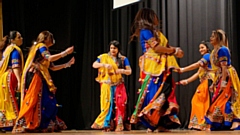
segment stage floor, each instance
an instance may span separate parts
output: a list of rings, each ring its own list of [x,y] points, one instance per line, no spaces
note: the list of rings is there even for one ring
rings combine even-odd
[[[117,134],[117,135],[121,134],[132,135],[143,135],[147,134],[162,135],[239,135],[240,133],[240,131],[210,131],[212,132],[205,131],[201,131],[183,130],[173,130],[170,132],[151,133],[146,133],[146,131],[144,130],[134,130],[130,131],[116,132],[103,132],[100,130],[67,130],[60,133],[30,133],[18,134],[21,135],[34,135],[43,134],[60,135],[69,135],[67,134],[76,135],[112,135]],[[0,135],[13,134],[10,132],[6,132],[8,133],[0,133]]]

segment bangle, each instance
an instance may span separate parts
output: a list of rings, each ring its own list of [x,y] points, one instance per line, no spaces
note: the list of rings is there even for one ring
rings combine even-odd
[[[186,84],[188,84],[188,80],[186,80]]]
[[[178,53],[179,49],[180,48],[175,48],[175,52],[174,55],[176,55]]]
[[[61,57],[64,57],[68,55],[67,51],[63,51],[62,53],[61,51]]]
[[[103,62],[101,67],[105,67],[105,64]]]
[[[125,72],[125,70],[123,68],[122,71],[123,75]]]
[[[180,72],[183,72],[184,68],[180,68]]]
[[[172,48],[173,50],[173,52],[169,53],[168,54],[168,55],[172,55],[175,54],[176,50],[176,48]],[[170,47],[170,49],[171,49],[171,48]]]

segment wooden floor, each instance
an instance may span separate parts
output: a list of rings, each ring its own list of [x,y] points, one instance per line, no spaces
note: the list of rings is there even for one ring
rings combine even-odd
[[[151,133],[146,133],[146,131],[144,130],[136,130],[120,132],[103,132],[100,130],[67,130],[60,133],[32,133],[18,134],[21,135],[40,135],[44,134],[59,135],[116,135],[114,134],[118,135],[122,134],[131,135],[143,135],[147,134],[162,135],[239,135],[240,133],[240,131],[209,131],[211,132],[205,131],[201,131],[183,130],[173,130],[170,132]],[[0,133],[0,135],[2,135],[13,134],[10,132],[6,132],[8,133]]]

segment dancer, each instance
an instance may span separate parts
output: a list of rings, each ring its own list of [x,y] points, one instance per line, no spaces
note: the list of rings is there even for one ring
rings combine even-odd
[[[56,71],[61,69],[70,67],[75,61],[74,57],[68,62],[64,64],[60,65],[54,65],[52,62],[64,57],[67,55],[72,53],[74,49],[73,47],[70,47],[61,53],[53,55],[49,54],[48,48],[54,44],[53,34],[48,31],[44,31],[39,34],[35,44],[31,48],[23,71],[21,89],[21,107],[17,121],[12,132],[14,133],[31,132],[49,132],[58,131],[67,127],[64,122],[59,120],[56,115],[57,114],[58,106],[55,95],[56,89],[55,85],[54,85],[48,70],[49,69]]]
[[[199,68],[197,72],[189,78],[181,80],[179,84],[185,85],[190,84],[188,83],[192,82],[198,78],[199,78],[200,82],[200,83],[197,88],[191,102],[191,112],[190,119],[188,127],[190,129],[200,130],[204,130],[206,129],[206,125],[204,117],[206,114],[208,109],[209,109],[211,93],[213,93],[209,91],[209,87],[212,83],[214,76],[214,72],[211,71],[210,54],[210,50],[207,43],[208,42],[202,41],[199,46],[199,51],[200,53],[203,57],[197,62],[186,67],[182,68],[180,68],[180,73],[182,73],[193,70],[197,68]]]
[[[132,71],[130,65],[128,58],[122,55],[120,52],[121,51],[119,42],[115,40],[114,40],[110,42],[110,51],[107,53],[100,55],[97,60],[93,63],[93,68],[97,68],[98,70],[98,77],[95,79],[100,83],[101,89],[101,97],[100,101],[101,105],[101,112],[91,127],[94,129],[103,129],[107,132],[111,130],[119,131],[123,131],[126,124],[127,116],[126,118],[127,96],[126,89],[124,84],[123,75],[130,75]]]
[[[183,51],[179,48],[173,47],[169,45],[167,39],[160,31],[157,27],[159,23],[158,17],[152,9],[144,8],[139,10],[136,16],[132,27],[133,33],[131,37],[131,42],[136,36],[140,39],[143,55],[140,57],[139,62],[141,72],[140,75],[141,88],[139,91],[139,95],[138,100],[136,104],[135,110],[132,115],[130,122],[135,124],[140,120],[148,129],[148,131],[153,131],[157,129],[160,131],[167,131],[167,128],[171,128],[168,126],[172,124],[180,125],[180,122],[177,116],[179,109],[176,99],[175,94],[175,84],[172,78],[172,70],[179,68],[174,55],[179,58],[183,57]]]
[[[0,92],[0,126],[1,132],[5,132],[4,128],[9,127],[13,127],[17,118],[19,112],[17,98],[15,97],[17,92],[19,92],[20,88],[21,76],[22,68],[23,70],[24,61],[22,52],[19,46],[21,46],[23,42],[23,39],[18,31],[10,31],[9,36],[5,36],[1,42],[0,45],[1,54],[0,69],[0,85],[1,83]]]
[[[211,65],[213,70],[215,74],[214,77],[213,82],[210,88],[214,92],[210,102],[212,102],[206,114],[205,118],[207,125],[207,130],[222,130],[226,129],[239,130],[240,128],[240,111],[239,113],[240,99],[239,97],[240,93],[240,84],[239,80],[238,75],[235,69],[231,64],[231,55],[228,46],[228,41],[225,31],[218,29],[213,31],[210,38],[210,42],[214,48],[210,56]]]

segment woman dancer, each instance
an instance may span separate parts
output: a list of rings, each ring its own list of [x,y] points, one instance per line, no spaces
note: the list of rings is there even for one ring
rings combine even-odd
[[[98,77],[95,79],[100,83],[101,87],[101,97],[100,101],[101,105],[101,112],[91,127],[95,129],[103,129],[107,132],[111,130],[119,131],[123,131],[126,119],[126,111],[127,95],[124,83],[123,76],[124,75],[130,75],[132,71],[131,70],[130,64],[127,57],[123,56],[120,52],[120,45],[118,41],[114,40],[110,42],[110,49],[109,53],[106,53],[99,56],[97,60],[93,63],[93,68],[97,68],[98,70]]]
[[[10,31],[9,36],[5,36],[1,42],[0,45],[1,54],[1,58],[0,65],[1,63],[0,72],[0,85],[1,83],[0,92],[0,126],[1,132],[5,132],[4,128],[9,127],[13,127],[17,118],[19,112],[17,99],[16,94],[16,93],[20,91],[21,74],[23,69],[24,63],[23,55],[21,49],[18,47],[22,45],[23,39],[18,31]]]
[[[74,57],[68,62],[64,64],[60,65],[55,65],[51,63],[70,54],[74,51],[73,47],[70,47],[61,53],[53,55],[51,55],[47,49],[55,43],[52,33],[48,31],[44,31],[39,34],[35,44],[31,48],[23,71],[21,89],[21,107],[17,121],[12,132],[14,133],[31,132],[49,132],[58,131],[67,127],[64,122],[59,120],[56,115],[58,106],[55,95],[56,89],[55,85],[54,85],[48,70],[49,69],[56,71],[61,69],[70,67],[75,61]]]
[[[139,61],[141,71],[140,76],[141,88],[139,91],[139,95],[138,100],[136,104],[135,110],[132,115],[130,123],[136,123],[140,120],[148,129],[148,131],[153,131],[157,129],[160,131],[165,131],[171,123],[180,124],[180,122],[176,114],[178,113],[179,107],[176,100],[175,93],[175,84],[172,78],[172,70],[179,67],[174,56],[179,57],[179,58],[183,57],[183,51],[179,48],[171,47],[168,43],[168,41],[164,35],[160,31],[157,27],[159,23],[158,17],[152,9],[144,8],[139,10],[136,16],[132,27],[133,33],[131,40],[135,37],[139,37],[142,48],[143,55],[140,58],[140,63]]]
[[[180,81],[180,84],[185,85],[190,84],[188,83],[192,82],[198,78],[199,78],[200,82],[192,99],[191,104],[191,112],[190,119],[188,127],[189,129],[204,130],[206,129],[206,125],[204,117],[206,114],[210,104],[210,98],[212,94],[210,94],[209,87],[211,84],[213,80],[214,76],[214,72],[211,71],[210,54],[210,50],[207,44],[207,42],[203,41],[202,41],[199,46],[199,51],[200,53],[203,57],[197,62],[186,67],[182,68],[180,68],[180,73],[181,73],[193,70],[197,68],[199,68],[198,70],[195,74],[188,78]]]
[[[213,82],[210,88],[213,92],[213,96],[211,99],[211,104],[206,114],[205,118],[207,125],[207,130],[222,130],[226,129],[239,130],[240,128],[240,111],[239,113],[240,99],[239,97],[240,93],[240,84],[239,80],[238,75],[235,69],[231,64],[231,55],[228,46],[228,41],[225,31],[218,29],[213,31],[210,38],[210,42],[214,48],[211,54],[210,58],[212,69],[215,73],[214,77]]]

